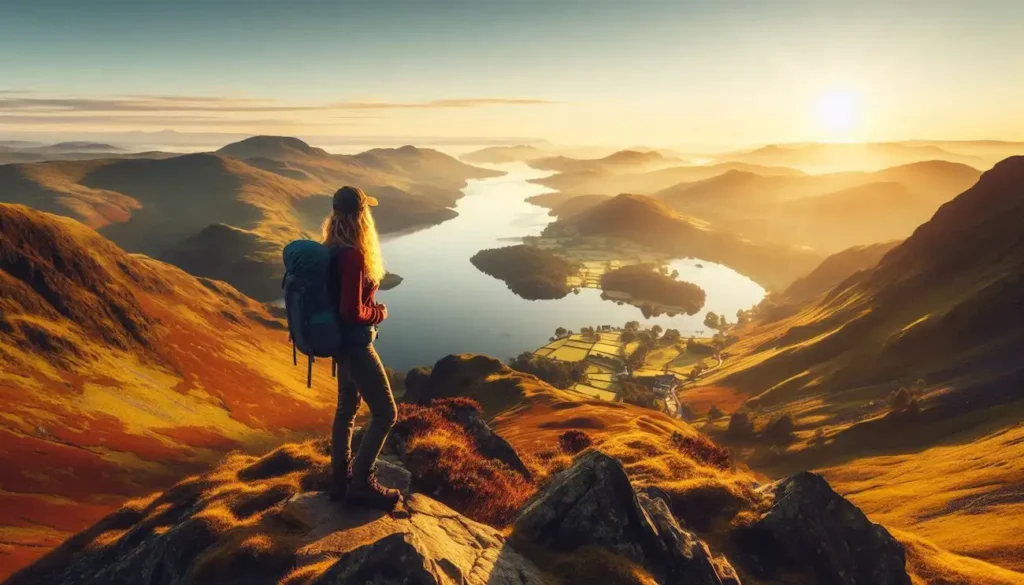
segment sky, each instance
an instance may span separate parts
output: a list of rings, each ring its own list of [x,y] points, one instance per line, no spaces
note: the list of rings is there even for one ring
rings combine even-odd
[[[743,145],[779,142],[923,139],[1024,139],[1024,0],[665,0],[377,0],[373,1],[151,0],[0,0],[0,139],[28,132],[81,133],[130,130],[340,136],[412,136],[546,139],[558,143],[638,145]]]

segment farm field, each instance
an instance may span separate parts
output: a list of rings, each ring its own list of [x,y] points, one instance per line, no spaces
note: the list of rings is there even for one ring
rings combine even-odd
[[[615,375],[624,370],[624,358],[636,350],[639,344],[634,341],[623,343],[620,330],[598,332],[594,338],[577,333],[558,338],[534,351],[534,355],[564,362],[586,362],[587,384],[576,384],[573,389],[594,398],[613,401],[621,386]],[[640,377],[672,373],[681,381],[686,377],[693,365],[707,357],[689,352],[682,346],[658,346],[649,353],[643,367],[635,373]]]

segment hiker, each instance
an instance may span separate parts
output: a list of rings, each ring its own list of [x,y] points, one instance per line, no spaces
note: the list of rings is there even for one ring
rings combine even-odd
[[[374,475],[376,460],[396,419],[397,411],[391,388],[383,366],[373,346],[371,337],[369,343],[343,345],[336,356],[338,385],[338,402],[333,424],[331,452],[332,478],[331,499],[391,511],[400,499],[400,491],[380,486]],[[336,252],[336,274],[332,274],[332,293],[337,289],[338,315],[342,326],[375,326],[387,318],[387,308],[374,300],[376,290],[385,273],[378,235],[370,208],[378,202],[356,187],[344,186],[333,195],[333,211],[322,223],[322,243]],[[368,405],[372,416],[353,460],[351,446],[356,414],[362,398]]]

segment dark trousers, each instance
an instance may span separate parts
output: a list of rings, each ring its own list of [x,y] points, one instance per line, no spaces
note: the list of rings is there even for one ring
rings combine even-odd
[[[372,418],[366,428],[357,453],[352,463],[352,476],[355,481],[363,481],[367,479],[390,431],[397,419],[397,411],[389,382],[379,357],[372,345],[348,347],[336,358],[338,362],[338,403],[333,425],[331,454],[332,472],[335,477],[343,477],[346,472],[345,466],[351,458],[351,445],[356,415],[362,398],[368,405]]]

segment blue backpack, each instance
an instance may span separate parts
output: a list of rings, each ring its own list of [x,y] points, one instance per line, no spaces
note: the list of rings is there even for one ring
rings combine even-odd
[[[283,254],[285,272],[282,285],[289,332],[293,349],[293,364],[297,364],[297,351],[307,355],[307,387],[311,387],[312,366],[316,357],[332,358],[332,377],[338,372],[336,358],[347,345],[369,345],[376,337],[376,326],[342,324],[338,307],[340,284],[337,268],[337,255],[342,248],[332,248],[310,240],[296,240],[284,247]]]

